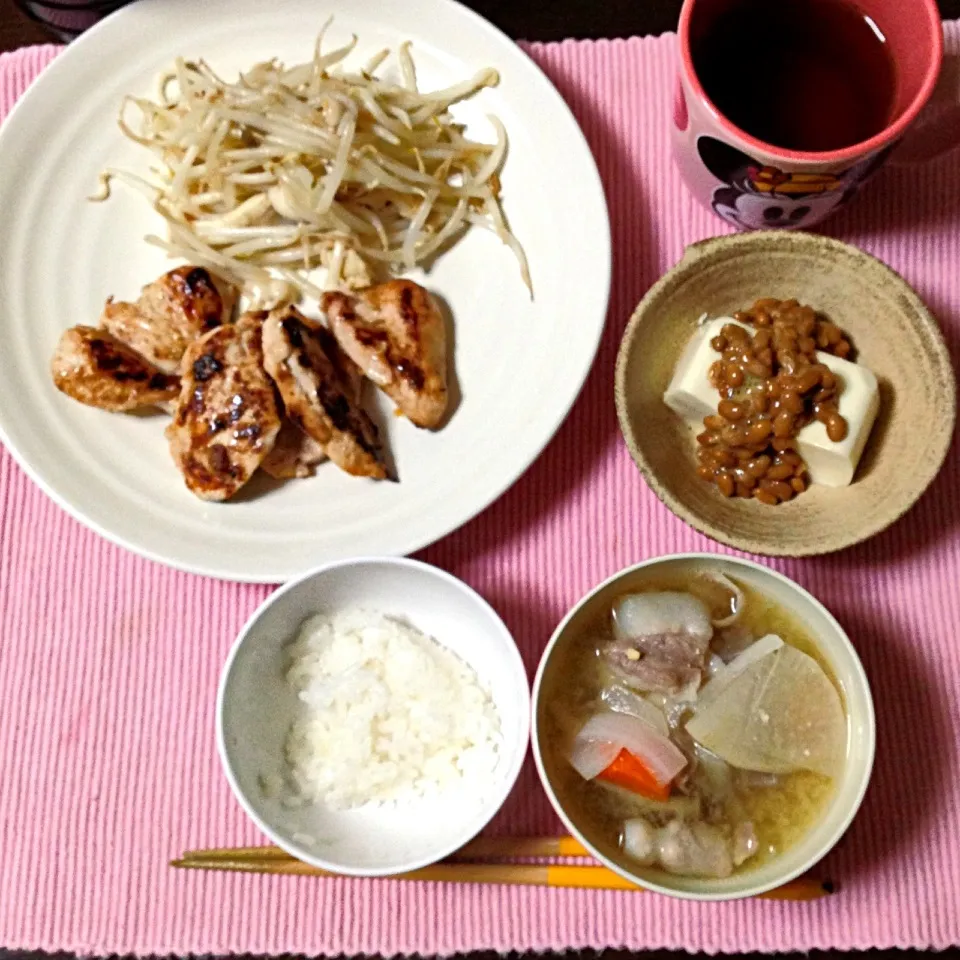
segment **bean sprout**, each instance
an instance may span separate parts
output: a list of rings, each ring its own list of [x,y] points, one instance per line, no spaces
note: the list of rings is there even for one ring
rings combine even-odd
[[[113,177],[144,194],[169,226],[166,239],[151,236],[148,241],[190,261],[207,264],[241,287],[255,307],[268,307],[318,292],[305,274],[319,265],[327,268],[326,288],[357,288],[371,283],[371,268],[393,273],[422,265],[475,224],[493,232],[516,256],[524,282],[533,292],[523,249],[507,225],[500,203],[500,173],[507,151],[507,132],[498,118],[490,117],[497,137],[494,145],[471,141],[451,115],[450,107],[499,82],[497,71],[488,68],[444,90],[420,92],[409,43],[401,44],[396,56],[402,83],[396,85],[375,75],[390,51],[379,52],[359,73],[343,71],[342,63],[355,47],[356,40],[326,54],[321,49],[328,22],[318,36],[312,61],[287,68],[276,60],[256,64],[229,84],[204,63],[180,59],[157,81],[157,101],[127,96],[120,109],[119,126],[129,139],[149,149],[160,162],[147,177],[108,169],[93,200],[108,199]]]

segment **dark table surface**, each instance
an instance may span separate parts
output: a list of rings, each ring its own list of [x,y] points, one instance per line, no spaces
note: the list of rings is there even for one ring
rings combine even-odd
[[[608,37],[655,34],[675,29],[682,0],[465,0],[466,4],[481,13],[512,37],[518,39],[549,41],[567,38]],[[10,50],[26,44],[45,42],[49,38],[39,26],[31,22],[14,7],[13,0],[0,0],[0,51]],[[944,18],[960,18],[960,0],[938,0]],[[914,0],[900,0],[906,7]]]
[[[566,38],[614,37],[660,33],[675,29],[682,0],[524,0],[466,0],[467,4],[495,23],[510,36],[519,39],[550,41]],[[0,0],[0,52],[14,49],[27,44],[49,42],[50,36],[15,8],[12,0]],[[846,956],[877,960],[906,960],[921,956],[921,951],[891,951],[852,953]],[[617,951],[590,952],[566,955],[565,960],[627,960],[633,955]],[[938,0],[944,18],[960,18],[960,0]],[[784,954],[785,960],[819,960],[834,956],[829,953],[814,952],[808,955]],[[34,955],[9,952],[0,949],[0,960],[34,960]],[[645,960],[662,960],[686,955],[657,951],[644,955]],[[470,960],[500,960],[497,954],[475,954]],[[58,960],[72,960],[70,955],[58,955]],[[960,950],[953,950],[949,955],[960,956]],[[901,0],[906,5],[912,0]]]
[[[482,14],[515,39],[540,40],[546,41],[566,38],[611,37],[662,33],[675,28],[682,0],[546,0],[464,0],[466,4]],[[45,42],[50,39],[41,27],[31,22],[15,8],[13,0],[0,0],[0,51],[14,49],[25,44]],[[946,16],[960,17],[960,0],[945,0],[942,4]]]

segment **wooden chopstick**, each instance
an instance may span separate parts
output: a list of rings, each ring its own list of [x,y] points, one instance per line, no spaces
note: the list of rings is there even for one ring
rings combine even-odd
[[[481,863],[441,863],[386,878],[408,881],[420,881],[599,888],[597,889],[640,889],[602,866],[557,866]],[[296,860],[279,861],[259,860],[261,861],[193,858],[174,861],[170,865],[188,869],[210,869],[243,872],[330,877],[340,876]]]
[[[589,852],[572,836],[558,837],[520,837],[482,837],[475,839],[447,858],[447,862],[454,861],[493,859],[515,859],[545,857],[590,857]],[[188,851],[182,855],[181,860],[219,860],[260,862],[291,861],[296,859],[277,846],[258,846],[256,847],[222,848]]]
[[[389,877],[395,880],[518,885],[640,891],[644,890],[603,866],[591,865],[552,865],[480,863],[463,862],[482,857],[588,856],[587,851],[572,837],[555,838],[479,838],[460,850],[449,861]],[[276,846],[188,851],[170,865],[178,868],[236,872],[333,877],[338,875],[299,861]],[[758,896],[767,899],[798,901],[813,900],[835,892],[834,883],[804,876]]]

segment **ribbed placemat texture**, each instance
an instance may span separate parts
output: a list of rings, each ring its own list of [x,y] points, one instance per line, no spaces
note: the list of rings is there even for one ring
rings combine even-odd
[[[957,702],[960,671],[960,466],[955,448],[935,486],[903,521],[865,545],[829,558],[770,563],[808,587],[830,607],[853,637],[873,685],[879,719],[876,772],[862,812],[825,867],[843,892],[812,904],[746,902],[703,906],[642,894],[205,874],[173,871],[166,862],[184,849],[261,841],[227,790],[213,749],[214,693],[221,661],[240,626],[269,590],[178,574],[113,547],[67,517],[0,453],[0,946],[90,953],[424,953],[615,946],[720,951],[946,946],[960,942],[960,731]],[[640,296],[693,242],[727,229],[687,196],[667,156],[675,38],[535,45],[528,48],[570,102],[589,138],[607,187],[614,234],[615,278],[606,335],[586,390],[559,435],[522,480],[482,516],[421,555],[466,580],[489,598],[515,633],[531,673],[554,624],[583,592],[624,565],[661,553],[719,548],[675,519],[646,488],[619,438],[613,404],[613,362],[622,329]],[[940,318],[956,358],[960,334],[960,167],[956,155],[921,168],[884,170],[853,205],[829,223],[828,231],[877,255],[905,275]],[[560,832],[530,764],[493,830],[517,835]],[[47,46],[0,57],[0,116],[57,50]],[[960,28],[947,25],[948,44],[960,47]]]

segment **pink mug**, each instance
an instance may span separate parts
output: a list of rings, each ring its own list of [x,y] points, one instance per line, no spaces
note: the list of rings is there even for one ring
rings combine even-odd
[[[943,32],[935,0],[836,0],[853,6],[884,37],[893,69],[891,103],[886,126],[860,142],[821,152],[781,147],[758,139],[736,125],[714,105],[695,69],[695,51],[707,49],[714,33],[722,44],[723,17],[738,0],[685,0],[679,22],[679,67],[673,109],[673,152],[677,167],[694,196],[727,221],[742,229],[810,227],[850,199],[874,171],[887,159],[934,95],[943,60]],[[952,80],[939,84],[953,104],[950,124],[944,124],[942,108],[938,120],[918,123],[900,151],[906,160],[923,159],[956,145],[959,129],[956,85]],[[750,57],[750,48],[722,50],[725,57]],[[804,0],[790,0],[792,11],[803,13]],[[750,97],[757,93],[749,88],[733,91],[735,96]],[[822,104],[824,90],[810,92]],[[754,83],[764,84],[762,71],[757,72]],[[767,0],[773,5],[784,0]]]

